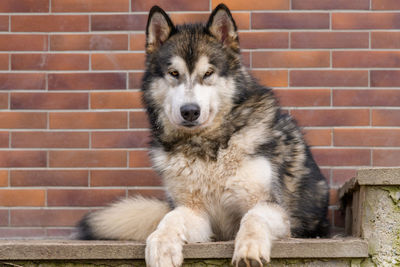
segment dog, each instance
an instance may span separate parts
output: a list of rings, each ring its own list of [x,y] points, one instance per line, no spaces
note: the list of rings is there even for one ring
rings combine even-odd
[[[149,154],[154,168],[162,177],[167,196],[166,201],[136,197],[117,202],[105,209],[87,214],[78,225],[79,239],[98,239],[146,241],[145,259],[148,266],[155,267],[179,266],[183,263],[182,248],[184,243],[234,240],[233,265],[262,266],[262,262],[269,262],[272,242],[277,239],[289,237],[322,237],[328,234],[327,210],[329,201],[329,189],[326,181],[315,162],[298,126],[290,116],[282,112],[272,90],[262,86],[253,78],[242,64],[236,23],[225,4],[220,4],[212,11],[207,24],[187,24],[175,26],[164,10],[155,5],[150,11],[146,29],[146,68],[142,85],[143,101],[146,107],[151,127],[152,137]]]

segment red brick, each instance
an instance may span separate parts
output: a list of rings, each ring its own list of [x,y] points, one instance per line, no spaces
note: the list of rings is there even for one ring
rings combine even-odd
[[[294,70],[290,72],[290,86],[303,86],[334,87],[344,87],[346,86],[351,87],[364,86],[368,86],[368,71],[348,70],[349,71],[339,70],[310,70],[312,71],[304,70]]]
[[[16,90],[21,89],[25,90],[32,89],[45,89],[45,74],[39,73],[0,73],[0,90]]]
[[[19,206],[45,206],[45,190],[34,189],[22,189],[24,190],[16,189],[0,189],[0,206],[12,207]]]
[[[129,126],[131,128],[149,128],[150,126],[147,115],[145,112],[130,112],[129,115],[129,121],[130,119]]]
[[[240,44],[241,48],[247,49],[268,48],[288,48],[289,41],[289,37],[287,32],[240,32],[239,35]]]
[[[53,189],[49,189],[47,196],[48,206],[80,206],[84,207],[91,206],[103,206],[125,196],[126,191],[122,189],[92,189],[70,190],[65,189],[63,190]]]
[[[252,53],[252,67],[257,68],[285,68],[326,67],[330,67],[330,55],[329,51],[284,51],[262,52],[256,52],[258,51]]]
[[[91,109],[123,109],[142,108],[143,106],[141,100],[141,92],[136,92],[129,91],[127,92],[101,92],[91,93]]]
[[[94,31],[142,31],[145,29],[147,21],[147,14],[145,15],[132,14],[128,15],[124,14],[118,14],[116,15],[92,15],[91,20],[91,30]]]
[[[373,152],[373,166],[390,167],[398,167],[399,165],[400,151],[399,149],[374,149]]]
[[[11,210],[11,221],[10,225],[20,227],[29,227],[60,226],[75,226],[76,224],[89,210],[75,210],[67,209],[69,210],[57,209],[48,210],[44,209],[20,209],[16,210]],[[29,218],[29,220],[26,219]]]
[[[330,106],[330,89],[301,89],[297,90],[285,89],[275,89],[274,92],[282,106],[300,107],[309,106]]]
[[[313,146],[331,146],[332,144],[331,140],[332,138],[331,129],[306,129],[308,130],[303,130],[305,134],[306,135],[304,135],[308,145]]]
[[[9,55],[7,54],[0,54],[0,70],[8,70],[9,68]]]
[[[152,165],[149,158],[148,151],[146,150],[137,150],[135,151],[130,151],[129,154],[129,167],[140,168],[147,167],[151,167]]]
[[[82,150],[66,150],[64,151],[50,151],[49,156],[49,161],[50,167],[127,167],[127,154],[125,151],[105,150],[92,150],[88,151]]]
[[[372,125],[375,126],[400,126],[400,110],[383,110],[375,109],[377,110],[372,110]]]
[[[88,109],[88,93],[38,93],[11,93],[11,109]]]
[[[93,54],[91,59],[92,65],[92,70],[140,70],[144,69],[144,59],[145,61],[144,53],[114,53],[110,54]]]
[[[341,203],[339,203],[338,194],[338,189],[330,189],[329,192],[330,193],[329,200],[329,205],[337,205]]]
[[[369,33],[365,32],[291,32],[291,47],[294,48],[357,48],[369,48]]]
[[[8,170],[0,170],[0,187],[5,187],[9,185],[8,178]],[[1,215],[0,217],[0,222],[1,220]]]
[[[8,31],[9,29],[9,16],[0,16],[0,31]]]
[[[225,1],[217,0],[212,0],[212,7],[214,8],[219,4],[223,2],[225,4],[232,10],[250,10],[248,9],[255,10],[288,10],[290,7],[290,1],[288,0],[271,0],[267,1],[251,0],[246,1],[236,0],[223,0]]]
[[[48,51],[48,46],[47,42],[48,38],[47,35],[43,35],[17,34],[2,34],[0,37],[0,51]]]
[[[92,147],[95,148],[142,148],[147,147],[150,140],[150,133],[147,131],[128,131],[120,132],[115,131],[111,132],[92,132]]]
[[[356,90],[333,90],[333,105],[336,106],[400,106],[400,90],[387,90],[383,89],[375,90],[363,90],[360,89]]]
[[[34,132],[13,132],[11,137],[12,141],[11,146],[13,148],[89,148],[89,134],[84,132]]]
[[[370,4],[369,5],[369,0],[354,0],[350,1],[346,0],[292,0],[292,9],[298,9],[319,10],[323,10],[346,9],[354,9],[369,10]]]
[[[10,211],[6,210],[0,210],[0,226],[8,226],[9,215],[8,212]]]
[[[66,229],[64,228],[47,228],[46,231],[47,235],[45,235],[51,239],[57,238],[58,239],[67,239],[71,237],[72,235],[76,233],[76,232],[75,228]]]
[[[45,170],[10,170],[10,185],[14,187],[27,186],[42,186],[46,187],[53,186],[88,186],[88,170],[51,170],[47,169]]]
[[[24,239],[29,238],[43,238],[46,234],[46,229],[32,228],[3,228],[1,229],[0,230],[0,237],[3,238],[7,238],[14,239],[19,237]]]
[[[252,70],[251,72],[258,81],[263,85],[269,86],[272,87],[284,87],[288,86],[288,71],[286,70],[256,70]]]
[[[203,13],[191,13],[185,12],[187,13],[176,13],[170,14],[171,19],[175,25],[187,23],[195,23],[199,22],[204,23],[208,20],[209,16],[209,14]],[[250,13],[244,12],[237,13],[233,12],[232,15],[239,30],[245,29],[249,29],[250,27]]]
[[[22,16],[11,16],[11,31],[16,32],[80,32],[89,30],[89,17],[86,15],[26,15]]]
[[[292,110],[291,113],[296,119],[300,125],[305,126],[364,126],[369,125],[369,109],[322,109],[320,110]]]
[[[154,171],[150,170],[111,170],[113,171],[105,170],[92,170],[91,173],[91,186],[161,186],[161,182],[160,178]]]
[[[252,28],[255,29],[328,29],[330,24],[329,13],[252,13]]]
[[[0,128],[13,129],[26,129],[43,128],[47,128],[47,118],[46,113],[40,112],[0,112]]]
[[[46,151],[25,151],[17,150],[19,151],[5,150],[0,150],[0,167],[46,167],[47,159]]]
[[[7,93],[0,93],[0,109],[8,109],[8,102],[9,94]]]
[[[148,198],[156,198],[162,200],[166,200],[166,195],[164,190],[162,189],[131,189],[133,190],[128,190],[128,195],[131,196],[137,196],[139,195]]]
[[[338,187],[342,186],[345,182],[356,176],[356,169],[333,169],[332,172],[332,185],[330,186]]]
[[[139,89],[141,88],[143,73],[141,72],[137,72],[133,73],[129,73],[129,88],[132,89]]]
[[[334,129],[334,142],[335,146],[383,146],[387,147],[400,146],[400,130],[390,129]]]
[[[3,0],[1,1],[0,2],[0,12],[3,13],[32,12],[49,12],[49,0]]]
[[[207,0],[190,1],[184,0],[162,0],[144,1],[140,1],[132,0],[132,11],[143,11],[148,12],[154,4],[162,7],[167,11],[196,11],[194,10],[203,11],[209,11],[209,1]]]
[[[332,54],[333,67],[344,68],[396,68],[400,67],[400,52],[390,51],[334,51]]]
[[[9,146],[9,133],[7,132],[0,132],[0,147],[4,148],[8,148]]]
[[[13,54],[11,57],[11,69],[14,70],[89,70],[89,55],[81,54]]]
[[[49,118],[50,122],[50,128],[53,129],[116,129],[127,128],[127,112],[58,112],[56,113],[51,113]]]
[[[54,73],[48,75],[48,84],[49,90],[99,90],[122,89],[126,89],[126,73]]]
[[[396,0],[371,0],[372,2],[372,9],[375,10],[400,10],[400,2]]]
[[[371,47],[373,48],[394,49],[399,49],[400,47],[400,32],[372,32],[371,35]]]
[[[62,35],[50,35],[50,49],[57,51],[82,50],[89,50],[93,51],[98,50],[128,50],[128,34],[68,34]]]
[[[400,13],[374,13],[332,13],[332,29],[400,29]]]
[[[130,50],[143,50],[145,49],[145,45],[146,39],[145,34],[141,33],[132,33],[134,34],[130,34]]]
[[[113,0],[111,4],[109,0],[52,0],[52,4],[51,6],[52,12],[129,12],[129,0]]]
[[[398,70],[371,70],[370,73],[371,87],[399,87],[400,85],[400,71]]]
[[[370,155],[371,153],[369,149],[342,149],[334,148],[330,149],[316,148],[312,148],[312,153],[318,165],[323,166],[370,166],[371,162]]]

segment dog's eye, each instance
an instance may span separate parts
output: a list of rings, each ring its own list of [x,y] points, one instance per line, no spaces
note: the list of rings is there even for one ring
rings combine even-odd
[[[175,70],[172,70],[168,72],[169,74],[170,75],[175,78],[178,79],[179,77],[179,72]]]
[[[214,70],[210,69],[204,74],[204,79],[210,77],[214,72]]]

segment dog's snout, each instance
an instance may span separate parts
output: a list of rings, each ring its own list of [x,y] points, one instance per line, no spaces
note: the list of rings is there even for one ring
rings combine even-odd
[[[199,118],[200,114],[200,109],[199,105],[192,103],[184,105],[180,108],[181,115],[184,120],[191,122],[193,122]]]

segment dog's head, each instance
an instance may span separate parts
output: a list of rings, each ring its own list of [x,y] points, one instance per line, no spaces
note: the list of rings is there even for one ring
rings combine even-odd
[[[237,29],[236,25],[229,10],[225,5],[221,4],[213,10],[206,25],[200,24],[174,25],[169,16],[159,6],[155,6],[150,10],[146,31],[146,71],[143,88],[145,101],[148,107],[158,114],[157,121],[170,128],[191,132],[209,127],[231,109],[235,90],[235,75],[242,67],[240,56]]]

